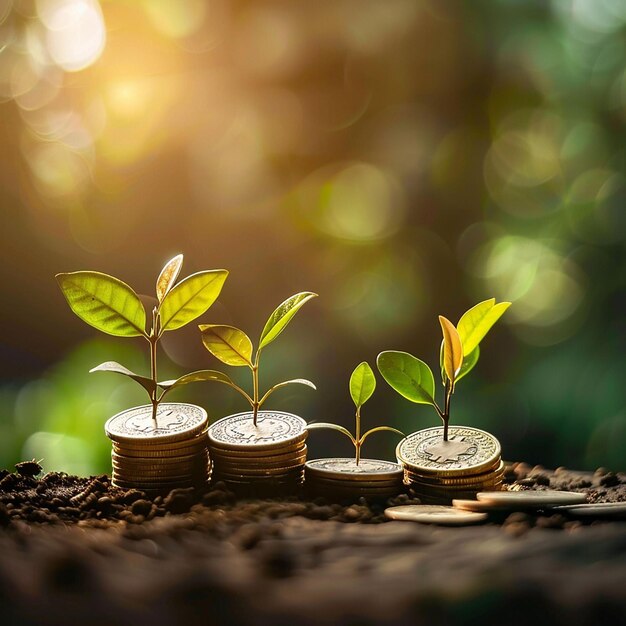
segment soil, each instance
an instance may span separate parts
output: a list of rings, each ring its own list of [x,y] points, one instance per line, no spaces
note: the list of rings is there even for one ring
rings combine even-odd
[[[99,626],[205,624],[300,626],[319,624],[373,625],[542,624],[559,625],[626,624],[626,521],[577,520],[558,514],[501,513],[480,526],[448,528],[387,520],[382,513],[386,506],[413,502],[410,492],[386,502],[338,502],[300,497],[258,500],[236,496],[220,483],[204,490],[178,489],[154,499],[139,491],[113,488],[107,475],[85,478],[55,473],[36,478],[40,468],[31,462],[18,465],[16,474],[0,470],[0,625],[89,624]],[[599,469],[594,474],[559,469],[552,471],[519,463],[509,466],[505,479],[517,489],[561,489],[588,493],[589,502],[626,502],[626,474]]]

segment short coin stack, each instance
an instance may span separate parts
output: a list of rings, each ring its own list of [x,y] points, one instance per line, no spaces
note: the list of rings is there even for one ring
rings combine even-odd
[[[501,489],[504,467],[501,457],[501,447],[497,439],[487,432],[475,428],[454,426],[449,428],[448,441],[443,441],[443,427],[430,428],[413,433],[400,442],[396,450],[397,457],[404,469],[404,482],[425,504],[450,504],[453,499],[471,499],[479,491],[497,491]]]
[[[365,497],[370,498],[388,498],[398,495],[403,489],[402,481],[403,477],[402,467],[396,463],[382,460],[366,459],[361,459],[357,465],[355,458],[327,458],[308,461],[305,466],[305,478],[307,490],[313,495],[318,495],[337,500]]]
[[[300,417],[287,413],[275,411],[261,411],[257,417],[257,424],[254,425],[252,412],[246,412],[225,417],[211,425],[208,430],[209,446],[214,465],[213,474],[213,482],[222,481],[236,491],[270,495],[295,492],[302,486],[307,451],[306,440],[308,434],[305,421]]]
[[[152,407],[148,405],[121,412],[108,420],[105,426],[106,435],[113,441],[112,458],[112,484],[119,487],[139,489],[150,494],[163,493],[177,487],[193,487],[206,485],[210,477],[210,462],[207,446],[207,412],[198,406],[180,403],[164,403],[158,406],[156,424],[152,418]]]

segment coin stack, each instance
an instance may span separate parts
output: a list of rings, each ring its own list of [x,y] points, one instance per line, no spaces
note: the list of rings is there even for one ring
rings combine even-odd
[[[343,500],[361,497],[372,498],[388,498],[398,495],[403,489],[402,479],[403,475],[402,467],[396,463],[382,460],[366,459],[361,459],[357,465],[355,458],[328,458],[308,461],[305,466],[305,479],[307,490],[311,495],[322,496],[332,500]]]
[[[105,432],[112,441],[112,484],[119,487],[139,489],[150,494],[163,493],[178,487],[199,487],[207,484],[210,477],[211,467],[207,446],[207,412],[198,406],[180,403],[164,403],[159,405],[155,422],[152,418],[152,406],[148,405],[124,411],[109,419],[105,425]]]
[[[484,431],[475,428],[454,426],[449,428],[448,441],[443,441],[443,427],[430,428],[413,433],[400,442],[396,450],[396,455],[404,470],[404,482],[424,503],[435,504],[450,504],[453,499],[472,499],[479,491],[497,491],[501,489],[504,470],[504,464],[501,459],[501,445],[494,436]]]
[[[213,464],[213,482],[222,481],[236,491],[259,495],[271,495],[283,493],[293,493],[302,487],[307,450],[306,439],[308,434],[305,421],[300,417],[287,413],[275,411],[261,411],[257,417],[257,424],[254,425],[252,412],[246,412],[228,416],[212,424],[208,430],[209,447]]]

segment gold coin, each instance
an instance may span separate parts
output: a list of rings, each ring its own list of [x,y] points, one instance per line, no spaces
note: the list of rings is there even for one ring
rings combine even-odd
[[[132,441],[112,441],[113,446],[116,446],[139,451],[144,450],[172,450],[185,447],[204,446],[208,446],[208,440],[207,431],[203,430],[202,432],[194,436],[172,441],[167,440],[165,441],[144,440]]]
[[[587,502],[587,495],[583,493],[550,490],[534,491],[529,490],[525,491],[510,491],[488,492],[488,491],[477,493],[477,500],[489,502],[493,506],[509,507],[512,509],[522,509],[527,508],[534,509],[569,504],[581,504]]]
[[[206,462],[209,458],[206,453],[202,453],[195,455],[176,457],[169,457],[165,458],[159,457],[147,458],[129,457],[113,453],[111,457],[113,463],[139,467],[152,465],[159,466],[178,465],[190,463]]]
[[[421,474],[439,476],[454,476],[481,473],[489,470],[500,462],[501,446],[497,439],[489,433],[475,428],[452,426],[449,430],[448,442],[443,440],[443,427],[438,427],[426,429],[413,433],[401,441],[396,448],[396,457],[406,467]]]
[[[274,449],[304,441],[308,434],[306,422],[298,416],[288,413],[277,411],[262,411],[258,413],[256,425],[255,426],[252,412],[245,412],[233,415],[220,419],[209,427],[210,446],[229,450],[263,450]]]
[[[469,476],[447,477],[440,477],[424,476],[405,468],[405,476],[412,480],[416,480],[425,484],[430,484],[434,486],[449,486],[470,485],[481,484],[486,482],[490,482],[496,479],[501,479],[504,474],[502,463],[497,470],[480,474]]]
[[[402,485],[402,479],[384,480],[378,480],[372,481],[348,479],[344,480],[324,478],[305,473],[306,480],[307,484],[326,486],[339,486],[348,488],[361,487],[393,487]]]
[[[220,457],[214,460],[221,467],[239,469],[270,469],[298,465],[304,465],[306,458],[306,454],[301,454],[297,456],[293,456],[289,455],[284,458],[280,458],[277,460],[270,460],[264,463],[260,462],[254,462],[254,463],[239,461],[226,461]]]
[[[105,425],[105,431],[108,437],[116,442],[129,444],[146,443],[162,444],[192,438],[207,428],[208,419],[206,411],[199,406],[183,403],[162,403],[157,407],[156,422],[152,419],[152,405],[146,405],[123,411],[110,418]]]
[[[343,480],[358,481],[391,480],[395,479],[402,480],[402,468],[396,463],[382,460],[368,459],[361,459],[358,466],[354,458],[327,458],[307,461],[306,470],[308,475],[331,479],[336,478]]]
[[[487,519],[486,513],[477,513],[468,511],[464,511],[450,506],[443,506],[423,505],[407,505],[391,507],[385,510],[385,516],[393,520],[410,521],[424,523],[446,525],[464,525],[483,521]]]
[[[225,449],[209,445],[209,449],[212,455],[218,457],[231,458],[233,459],[238,458],[263,459],[269,456],[279,456],[284,454],[288,454],[305,451],[307,448],[305,441],[300,441],[294,444],[291,444],[268,449],[258,450],[254,449],[249,451],[236,449]]]

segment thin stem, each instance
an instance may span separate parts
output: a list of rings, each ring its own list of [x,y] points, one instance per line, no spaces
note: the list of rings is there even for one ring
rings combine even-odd
[[[449,418],[450,416],[450,405],[452,390],[449,380],[446,380],[445,387],[445,398],[444,413],[442,417],[444,424],[443,440],[448,441]]]
[[[360,405],[356,409],[355,422],[356,420],[355,436],[356,445],[355,443],[356,452],[356,458],[355,460],[358,467],[360,459],[361,437],[361,432]]]
[[[259,373],[258,375],[259,366],[260,350],[258,350],[255,359],[254,363],[252,367],[253,379],[253,400],[252,404],[253,410],[253,421],[255,427],[257,424],[257,420],[258,412],[260,404],[259,399]]]
[[[157,356],[158,330],[158,311],[156,307],[153,310],[153,318],[151,334],[149,338],[150,348],[151,370],[151,378],[154,384],[154,389],[151,395],[152,411],[152,418],[156,427],[157,423],[157,409],[159,402],[157,384]]]

